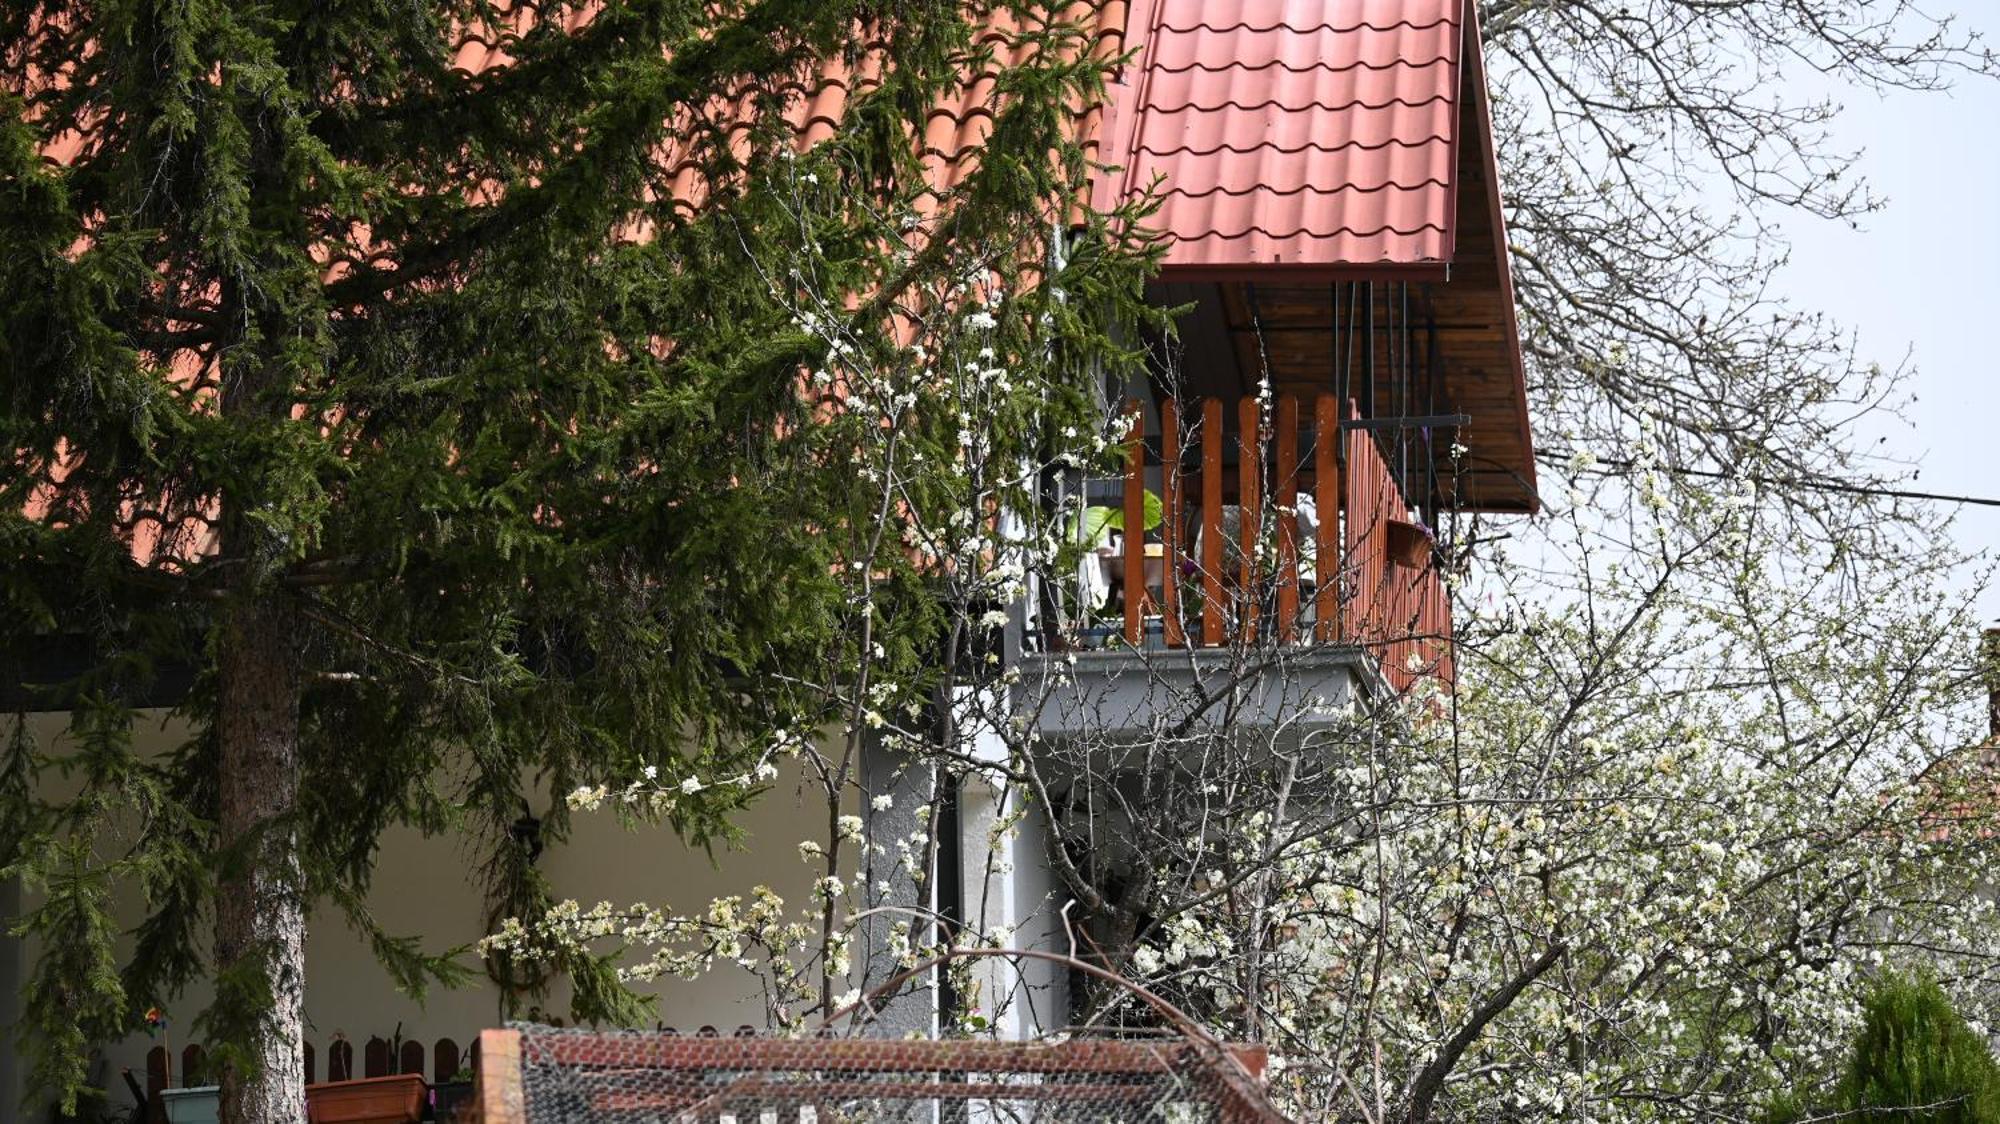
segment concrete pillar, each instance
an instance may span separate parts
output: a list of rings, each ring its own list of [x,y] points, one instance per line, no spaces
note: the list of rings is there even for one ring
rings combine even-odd
[[[1005,935],[1001,947],[1071,953],[1071,942],[1060,910],[1064,899],[1048,856],[1054,842],[1041,811],[1022,801],[1020,792],[995,785],[986,776],[974,775],[963,781],[960,791],[962,917],[975,932]],[[1061,1029],[1068,1021],[1067,970],[1045,960],[993,958],[979,962],[973,973],[979,992],[977,1004],[999,1038],[1029,1040]]]
[[[1000,947],[1070,954],[1075,952],[1061,911],[1066,898],[1050,857],[1055,841],[1043,811],[1028,801],[1024,790],[1008,786],[999,771],[1009,762],[1009,742],[992,723],[1006,720],[1004,687],[978,695],[961,693],[958,727],[966,734],[971,757],[994,767],[993,772],[969,771],[958,788],[960,917],[975,933],[1003,937]],[[974,974],[979,992],[978,1005],[998,1036],[1022,1041],[1058,1031],[1068,1024],[1067,969],[1044,960],[997,957],[981,961]]]
[[[871,739],[863,749],[861,773],[865,855],[852,899],[853,907],[871,910],[859,927],[855,961],[864,995],[888,982],[904,969],[897,961],[894,934],[898,926],[923,942],[937,904],[937,879],[931,858],[938,792],[934,767]],[[939,1003],[934,979],[913,981],[879,1008],[876,1033],[897,1038],[914,1033],[927,1038],[938,1035]]]
[[[856,904],[874,911],[861,923],[856,960],[864,993],[897,975],[895,927],[902,924],[922,941],[930,911],[947,913],[981,936],[1000,936],[1000,947],[1067,953],[1074,951],[1061,908],[1067,899],[1050,858],[1054,840],[1045,816],[1019,792],[998,783],[998,775],[970,769],[951,794],[940,793],[937,766],[871,742],[862,757],[862,810],[868,848],[865,895],[857,887]],[[1030,1039],[1059,1030],[1069,1023],[1068,970],[1047,961],[995,957],[978,961],[972,971],[978,995],[968,998],[1001,1038]],[[882,1007],[878,1029],[884,1034],[936,1036],[943,1028],[935,979],[907,988]],[[988,696],[978,708],[961,696],[959,725],[972,758],[1002,765],[1008,757],[1007,741],[976,716],[997,714],[996,696]],[[928,862],[927,842],[935,831],[951,833],[938,852],[946,867],[913,874],[908,864]]]

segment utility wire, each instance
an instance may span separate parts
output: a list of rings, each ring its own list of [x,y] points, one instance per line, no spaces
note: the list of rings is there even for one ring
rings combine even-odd
[[[1596,458],[1596,465],[1628,470],[1641,469],[1676,475],[1723,480],[1746,480],[1761,485],[1839,493],[1932,501],[1988,507],[2000,507],[2000,498],[1872,487],[1827,480],[1812,480],[1726,472],[1660,465],[1643,465],[1627,460]],[[1578,469],[1565,467],[1567,471],[1607,476],[1618,475],[1594,466]]]

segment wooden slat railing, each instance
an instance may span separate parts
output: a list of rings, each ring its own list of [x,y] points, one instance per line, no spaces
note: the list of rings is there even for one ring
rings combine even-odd
[[[326,1082],[404,1074],[426,1075],[433,1083],[451,1080],[462,1067],[476,1063],[476,1040],[470,1056],[463,1054],[456,1040],[443,1036],[428,1046],[417,1039],[403,1040],[398,1047],[379,1037],[372,1037],[363,1045],[361,1066],[357,1072],[354,1046],[342,1037],[328,1042]],[[179,1049],[177,1063],[170,1071],[168,1049],[156,1045],[147,1052],[145,1085],[148,1095],[166,1088],[213,1084],[214,1075],[206,1071],[204,1045],[192,1042]],[[312,1084],[322,1080],[317,1066],[318,1054],[311,1042],[303,1043],[303,1083]]]
[[[1181,616],[1182,611],[1180,563],[1183,547],[1185,481],[1181,471],[1162,472],[1162,525],[1161,529],[1163,590],[1164,640],[1169,647],[1185,647],[1186,634]],[[1181,466],[1180,422],[1178,402],[1168,398],[1161,405],[1160,458],[1163,465]]]
[[[1128,644],[1137,645],[1142,640],[1143,612],[1145,605],[1145,593],[1143,533],[1132,533],[1144,527],[1144,490],[1145,444],[1138,436],[1143,433],[1145,419],[1142,405],[1134,400],[1129,405],[1129,419],[1127,480],[1140,480],[1140,487],[1125,487],[1123,498],[1123,525],[1127,530],[1123,566],[1123,584],[1129,604],[1125,613],[1125,638]]]
[[[1339,581],[1326,579],[1326,575],[1339,573],[1331,563],[1340,553],[1339,533],[1343,491],[1338,441],[1316,440],[1314,444],[1314,491],[1317,522],[1315,541],[1315,559],[1314,636],[1319,641],[1332,642],[1338,637],[1340,613]],[[1325,434],[1336,433],[1342,412],[1332,395],[1319,395],[1315,403],[1315,433]]]
[[[355,1046],[346,1037],[335,1037],[328,1042],[324,1081],[340,1081],[405,1074],[426,1075],[433,1084],[451,1081],[462,1068],[479,1069],[480,1035],[469,1036],[465,1050],[451,1037],[440,1037],[427,1047],[420,1039],[404,1039],[399,1046],[378,1036],[369,1038],[360,1049],[361,1063],[357,1069]],[[145,1087],[149,1097],[162,1089],[214,1084],[214,1075],[205,1071],[206,1050],[201,1043],[188,1043],[171,1055],[164,1045],[155,1045],[147,1051]],[[704,1039],[724,1037],[747,1038],[761,1033],[750,1025],[739,1025],[732,1030],[705,1024],[692,1031],[657,1025],[655,1033]],[[304,1084],[313,1084],[322,1080],[313,1043],[303,1042]]]
[[[1299,408],[1297,398],[1283,395],[1278,402],[1276,433],[1284,437],[1275,444],[1273,511],[1276,523],[1276,568],[1277,636],[1288,639],[1297,636],[1300,582],[1298,495],[1298,458]]]
[[[1201,547],[1199,571],[1202,583],[1202,646],[1220,646],[1224,641],[1224,607],[1222,577],[1222,540],[1221,515],[1223,491],[1223,407],[1220,400],[1210,399],[1203,403],[1201,476],[1202,484],[1202,532],[1198,537]],[[1170,471],[1180,472],[1180,465],[1169,466]],[[1129,489],[1136,482],[1128,478],[1125,485]]]
[[[1399,691],[1428,676],[1451,682],[1449,598],[1429,548],[1430,532],[1414,519],[1370,431],[1338,424],[1355,416],[1352,405],[1320,394],[1309,413],[1295,396],[1237,401],[1233,439],[1225,430],[1226,402],[1211,398],[1188,404],[1167,398],[1159,403],[1157,432],[1147,432],[1146,410],[1136,401],[1126,404],[1131,426],[1120,507],[1127,530],[1114,570],[1124,583],[1122,638],[1137,647],[1155,634],[1167,648],[1264,643],[1330,643],[1359,645],[1378,653],[1385,678]],[[1142,534],[1148,473],[1156,474],[1162,522]],[[1158,549],[1157,588],[1149,582],[1146,551],[1150,542]],[[1310,499],[1315,524],[1308,538],[1301,526],[1302,496]]]
[[[1427,675],[1449,684],[1454,673],[1450,660],[1451,625],[1448,593],[1436,568],[1428,530],[1410,519],[1409,510],[1372,436],[1363,429],[1346,431],[1346,490],[1342,512],[1344,535],[1343,563],[1353,571],[1352,617],[1343,639],[1377,651],[1384,676],[1395,689],[1402,692]],[[1392,544],[1398,539],[1417,542],[1419,549],[1417,558],[1399,558]]]
[[[1239,555],[1236,614],[1239,636],[1244,643],[1255,644],[1263,574],[1260,565],[1261,492],[1259,486],[1263,476],[1262,452],[1264,443],[1258,399],[1247,397],[1239,401],[1238,512]]]

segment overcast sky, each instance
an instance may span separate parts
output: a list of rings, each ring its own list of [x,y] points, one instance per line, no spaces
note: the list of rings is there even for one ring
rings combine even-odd
[[[1867,147],[1861,170],[1889,204],[1860,230],[1802,219],[1789,224],[1795,252],[1785,280],[1790,293],[1802,305],[1823,309],[1857,330],[1863,354],[1892,366],[1908,349],[1917,368],[1909,426],[1881,430],[1899,456],[1922,462],[1918,490],[2000,497],[2000,366],[1995,354],[2000,338],[2000,81],[1965,81],[1949,94],[1899,95],[1883,101],[1865,94],[1846,98],[1838,135],[1847,147]],[[1956,535],[1965,548],[1992,553],[2000,549],[2000,508],[1960,507]],[[2000,41],[2000,16],[1961,0],[1992,41]],[[1981,609],[1988,619],[2000,618],[2000,589],[1986,591]]]

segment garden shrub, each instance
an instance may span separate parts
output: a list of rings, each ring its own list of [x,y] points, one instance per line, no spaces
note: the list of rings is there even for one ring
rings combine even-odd
[[[1771,1124],[1789,1124],[1816,1117],[1847,1114],[1872,1124],[2000,1124],[2000,1071],[1986,1039],[1965,1023],[1935,980],[1891,975],[1877,980],[1864,1002],[1862,1025],[1855,1038],[1846,1069],[1829,1103],[1805,1094],[1781,1099],[1768,1113]]]

